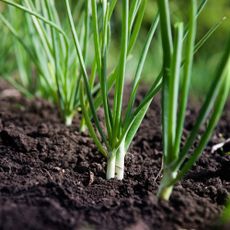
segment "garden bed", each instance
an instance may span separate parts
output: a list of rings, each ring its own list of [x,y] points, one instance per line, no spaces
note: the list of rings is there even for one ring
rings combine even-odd
[[[230,187],[230,155],[225,155],[218,151],[211,153],[212,147],[227,138],[230,131],[230,103],[226,106],[224,114],[213,137],[201,158],[182,182],[177,184],[170,199],[169,203],[156,200],[156,192],[159,184],[162,153],[159,98],[154,101],[142,124],[126,158],[125,180],[121,181],[105,179],[105,162],[88,136],[78,132],[79,122],[75,120],[73,126],[67,128],[60,121],[55,110],[46,102],[39,100],[28,101],[6,85],[0,82],[0,229],[103,229],[107,230],[112,229],[142,230],[153,229],[209,229],[216,221],[226,201]],[[197,109],[194,102],[187,114],[185,135],[191,129]],[[225,145],[224,151],[229,151],[229,146]],[[142,93],[139,93],[138,100],[142,99]]]

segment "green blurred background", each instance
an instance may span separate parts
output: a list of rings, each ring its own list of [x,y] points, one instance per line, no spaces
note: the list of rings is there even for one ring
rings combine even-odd
[[[204,45],[195,56],[195,63],[193,71],[192,84],[192,88],[195,95],[201,95],[207,91],[210,82],[215,73],[215,70],[220,60],[223,51],[229,36],[230,36],[230,0],[209,0],[199,18],[198,23],[198,27],[197,42],[206,34],[209,29],[218,23],[222,22],[220,26]],[[161,64],[159,56],[161,57],[160,38],[155,38],[149,56],[146,66],[145,71],[145,76],[146,81],[150,81],[154,74],[153,72],[159,70]],[[182,20],[186,21],[186,17],[188,14],[188,6],[189,4],[187,0],[170,0],[172,12],[173,12],[174,22]],[[140,45],[144,40],[145,34],[151,23],[153,16],[156,12],[156,1],[150,0],[146,12],[145,21],[145,25],[143,33],[142,32],[143,36],[140,40]],[[130,74],[132,71],[132,62],[130,68]],[[132,60],[137,62],[134,55]],[[134,49],[137,53],[141,51],[137,49]]]
[[[192,82],[194,95],[200,95],[205,92],[208,87],[219,61],[230,33],[230,0],[209,0],[202,14],[199,16],[198,27],[197,41],[213,26],[225,17],[226,19],[203,47],[199,51],[195,56],[195,63],[193,71],[193,80]],[[15,42],[12,36],[3,25],[4,24],[0,23],[1,38],[0,47],[0,75],[2,75],[15,72],[16,67],[12,47],[12,42]],[[134,73],[135,69],[133,69],[134,63],[137,63],[138,59],[138,54],[140,53],[142,45],[154,16],[156,14],[157,10],[156,0],[149,0],[148,7],[147,7],[141,35],[134,50],[132,57],[131,56],[128,63],[127,80],[131,79]],[[143,76],[145,82],[151,81],[158,73],[161,65],[161,59],[162,55],[161,50],[160,37],[156,36],[153,41]],[[112,67],[116,59],[117,55],[119,55],[120,28],[121,14],[121,10],[119,4],[113,17],[112,31],[113,41],[111,45],[110,59],[109,62]],[[186,20],[186,16],[188,15],[188,0],[170,0],[174,22],[181,20]],[[63,12],[64,7],[62,6],[63,2],[57,0],[58,8]],[[5,5],[0,2],[0,13],[4,12]],[[72,0],[73,3],[80,0]]]

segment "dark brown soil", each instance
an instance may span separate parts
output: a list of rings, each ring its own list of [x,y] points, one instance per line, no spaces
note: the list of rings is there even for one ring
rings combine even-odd
[[[140,129],[126,158],[126,169],[124,181],[105,180],[105,161],[98,152],[90,138],[78,132],[79,122],[75,121],[74,125],[70,128],[66,128],[60,121],[55,110],[47,103],[40,100],[28,101],[19,96],[14,90],[8,90],[0,81],[0,220],[0,229],[8,230],[15,229],[102,229],[106,230],[115,229],[137,230],[160,229],[209,229],[216,220],[226,201],[230,188],[230,155],[224,155],[222,150],[211,153],[212,146],[228,138],[230,130],[230,102],[226,108],[224,115],[214,135],[202,157],[183,181],[176,186],[169,203],[156,200],[156,193],[159,182],[158,176],[161,166],[162,151],[160,125],[160,110],[158,100],[154,101]],[[190,130],[198,110],[193,106],[188,112],[185,134]],[[226,145],[223,149],[227,153],[230,147]],[[139,98],[141,101],[141,92]]]

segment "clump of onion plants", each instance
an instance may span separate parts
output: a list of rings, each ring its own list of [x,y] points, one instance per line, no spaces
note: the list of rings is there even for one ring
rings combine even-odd
[[[127,107],[123,109],[123,99],[127,62],[139,34],[146,6],[147,0],[139,1],[141,0],[131,1],[127,0],[121,1],[114,0],[110,1],[104,0],[97,3],[96,0],[91,0],[90,3],[92,11],[92,16],[95,60],[95,64],[94,68],[98,76],[99,86],[99,93],[94,98],[90,90],[90,84],[89,77],[86,70],[85,63],[79,42],[71,12],[69,1],[65,0],[70,24],[72,30],[74,41],[82,71],[81,96],[80,96],[84,118],[90,134],[99,150],[107,159],[107,179],[114,178],[123,179],[124,175],[124,160],[131,142],[139,127],[145,115],[153,97],[160,90],[161,80],[160,76],[155,80],[141,103],[136,108],[134,105],[137,90],[141,80],[142,72],[149,48],[157,27],[159,20],[158,14],[154,19],[143,46],[142,52],[139,58],[139,62],[136,67],[136,73],[133,82],[129,101]],[[121,4],[122,10],[121,37],[120,44],[121,44],[119,57],[113,70],[108,72],[107,64],[109,53],[109,48],[111,36],[111,18],[117,4]],[[97,109],[100,104],[104,112],[105,122],[103,126],[99,120]],[[111,89],[113,89],[114,95],[110,104],[108,97]],[[99,12],[102,12],[100,17],[98,17]]]
[[[19,41],[15,43],[15,53],[18,66],[19,74],[17,78],[8,77],[7,79],[17,88],[26,95],[33,96],[40,96],[51,101],[57,105],[61,115],[67,126],[70,125],[75,114],[80,104],[79,95],[79,86],[81,71],[76,56],[76,51],[72,48],[73,44],[70,41],[71,31],[65,30],[67,21],[64,16],[57,12],[56,5],[57,3],[53,0],[36,1],[28,0],[21,0],[16,2],[5,0],[0,1],[8,4],[10,17],[5,17],[0,14],[0,19],[14,36]],[[84,60],[86,60],[88,46],[89,30],[89,23],[90,19],[88,1],[78,1],[74,6],[74,10],[76,17],[78,31],[81,35],[81,48],[83,51]]]
[[[211,83],[211,86],[203,104],[197,117],[194,125],[184,144],[183,145],[181,140],[186,113],[186,109],[187,105],[193,65],[193,56],[195,48],[195,42],[197,27],[197,19],[196,15],[197,9],[197,0],[190,0],[190,6],[189,21],[187,29],[185,34],[184,22],[177,22],[174,27],[174,36],[172,35],[170,11],[168,0],[158,0],[163,50],[163,72],[162,95],[162,115],[163,137],[163,175],[158,192],[158,197],[168,201],[174,186],[191,168],[200,156],[212,134],[214,129],[217,124],[228,96],[230,88],[230,39],[228,42],[222,59],[216,71],[215,77]],[[200,128],[205,125],[205,130],[200,134]],[[192,149],[195,139],[197,143],[194,150]],[[198,140],[196,138],[200,136]]]

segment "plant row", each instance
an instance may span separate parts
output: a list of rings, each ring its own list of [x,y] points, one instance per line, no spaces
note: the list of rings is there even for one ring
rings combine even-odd
[[[224,48],[225,51],[217,69],[207,94],[191,131],[182,144],[182,138],[194,64],[194,56],[197,52],[218,27],[220,23],[214,26],[197,43],[196,36],[199,16],[208,1],[204,0],[199,3],[195,0],[188,1],[188,20],[174,22],[170,9],[169,0],[157,0],[158,11],[153,18],[138,58],[137,64],[132,66],[135,70],[127,105],[124,107],[124,91],[129,61],[132,57],[136,43],[142,32],[142,25],[148,0],[103,0],[99,1],[93,0],[78,1],[74,4],[68,0],[64,0],[65,10],[59,13],[54,0],[35,1],[29,0],[18,1],[0,0],[8,6],[0,15],[0,20],[16,39],[13,43],[18,67],[18,77],[4,76],[7,80],[28,97],[40,96],[53,102],[58,108],[62,118],[66,125],[71,125],[73,118],[80,110],[82,114],[81,131],[88,131],[99,151],[107,160],[107,168],[106,175],[107,179],[115,178],[123,180],[125,157],[132,141],[145,116],[154,97],[157,93],[161,93],[162,135],[163,143],[163,175],[159,186],[158,197],[162,199],[168,200],[176,183],[181,180],[199,158],[208,142],[220,118],[229,93],[230,85],[230,39]],[[158,32],[161,36],[162,52],[162,65],[158,74],[153,73],[151,84],[142,101],[137,103],[136,97],[143,75],[143,71],[151,47]],[[121,20],[119,34],[113,34],[113,15],[119,9],[122,16]],[[111,44],[115,40],[119,48],[119,55],[113,63],[109,65]],[[103,110],[104,118],[103,122],[99,121],[98,108]],[[202,133],[200,127],[205,127]],[[193,149],[195,140],[197,146]]]

